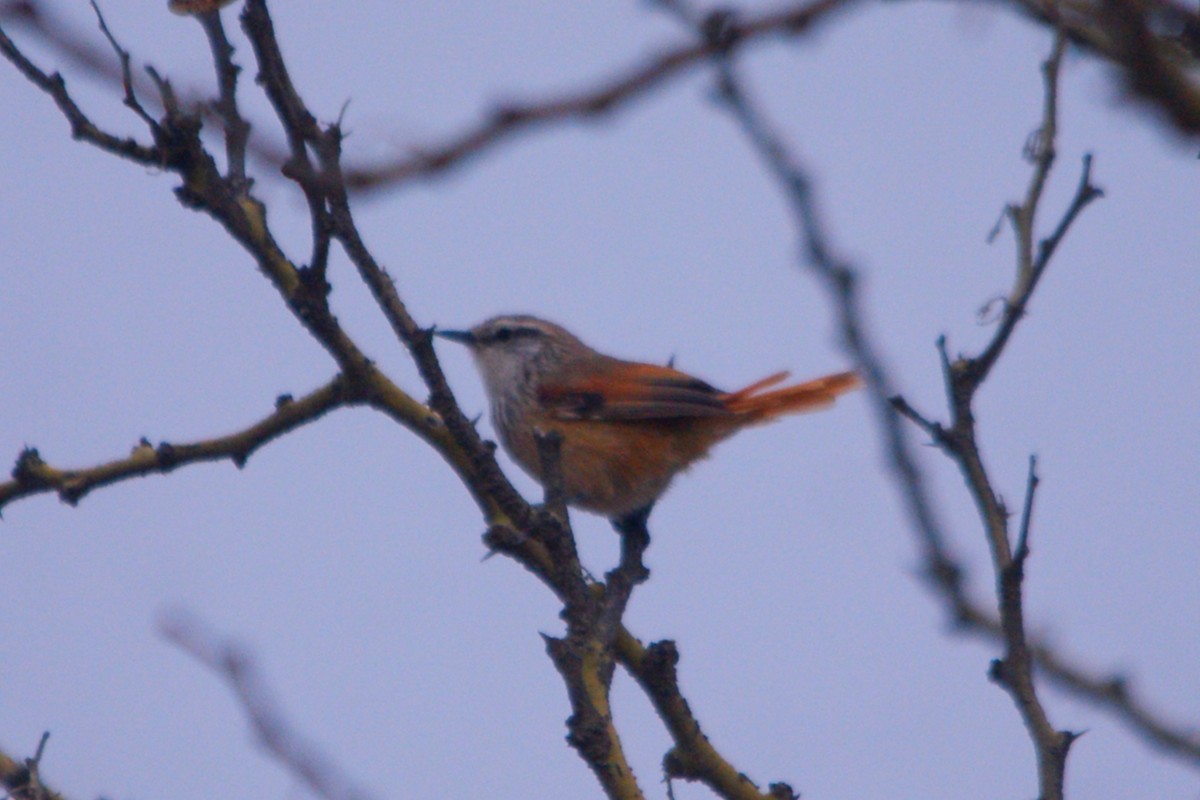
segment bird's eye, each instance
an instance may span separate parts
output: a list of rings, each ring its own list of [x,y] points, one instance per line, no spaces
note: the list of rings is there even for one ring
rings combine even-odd
[[[494,337],[495,341],[503,343],[509,341],[513,335],[513,330],[510,328],[501,328],[495,332]]]

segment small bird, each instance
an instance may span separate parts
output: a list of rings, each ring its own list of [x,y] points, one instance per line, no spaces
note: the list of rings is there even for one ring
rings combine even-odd
[[[676,475],[707,454],[711,447],[747,426],[768,422],[779,416],[823,407],[862,383],[854,372],[842,372],[794,385],[771,389],[789,376],[782,371],[730,393],[672,367],[627,361],[601,354],[558,325],[529,315],[502,315],[467,330],[438,330],[435,335],[468,346],[486,385],[494,428],[509,455],[539,482],[545,483],[535,433],[560,435],[560,469],[566,503],[619,520],[646,514]]]

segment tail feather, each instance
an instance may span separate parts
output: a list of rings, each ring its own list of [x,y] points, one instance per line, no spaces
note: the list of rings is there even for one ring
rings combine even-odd
[[[763,390],[788,378],[788,372],[780,372],[767,377],[744,388],[726,395],[723,399],[728,410],[752,423],[768,421],[779,415],[815,410],[832,404],[839,395],[857,388],[863,383],[855,372],[837,373],[790,386],[763,392]]]

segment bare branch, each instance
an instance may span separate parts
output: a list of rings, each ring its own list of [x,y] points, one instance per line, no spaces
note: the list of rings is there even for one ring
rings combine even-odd
[[[1053,255],[1078,215],[1090,202],[1103,196],[1103,190],[1091,183],[1092,154],[1085,154],[1082,161],[1083,166],[1078,186],[1071,202],[1052,234],[1039,242],[1036,253],[1033,246],[1033,223],[1036,212],[1036,198],[1022,206],[1013,208],[1012,214],[1018,237],[1020,265],[1018,269],[1017,284],[1005,304],[1000,324],[985,350],[971,361],[970,368],[976,388],[984,381],[1008,342],[1018,323],[1025,315],[1029,302]]]
[[[223,639],[192,616],[180,612],[160,621],[159,629],[163,636],[216,674],[227,683],[240,703],[261,746],[319,797],[329,800],[371,800],[371,795],[355,786],[333,763],[293,729],[272,697],[251,656],[239,647]]]
[[[180,200],[213,216],[245,247],[302,324],[338,362],[346,396],[330,406],[363,401],[411,429],[442,454],[467,484],[488,521],[487,546],[516,558],[564,600],[567,637],[547,639],[547,647],[567,685],[573,708],[570,737],[612,797],[641,797],[613,725],[608,695],[615,659],[624,665],[648,694],[675,740],[665,764],[668,775],[702,781],[728,798],[795,797],[788,784],[772,784],[765,795],[712,748],[679,690],[674,668],[679,655],[670,641],[643,647],[620,623],[631,592],[646,575],[641,556],[650,539],[643,519],[625,521],[621,564],[598,585],[583,572],[566,518],[530,508],[496,467],[492,446],[482,441],[449,390],[426,330],[411,316],[386,268],[377,263],[359,234],[348,203],[346,185],[373,187],[435,174],[541,124],[596,116],[640,96],[709,57],[726,57],[747,41],[797,34],[852,0],[818,0],[740,20],[722,11],[699,20],[702,41],[667,51],[598,85],[545,101],[504,108],[449,141],[379,170],[342,173],[340,124],[320,125],[290,81],[264,0],[248,0],[242,23],[254,47],[258,72],[288,141],[288,154],[275,157],[309,200],[314,250],[308,267],[296,267],[284,254],[267,227],[266,210],[251,194],[245,171],[246,153],[255,151],[236,105],[237,68],[218,16],[200,16],[212,48],[221,95],[215,106],[226,133],[227,175],[221,176],[198,137],[199,121],[182,112],[169,84],[153,73],[167,117],[159,123],[140,107],[131,107],[164,145],[144,151],[183,178]],[[722,96],[793,201],[808,261],[837,299],[843,336],[869,383],[899,481],[904,485],[909,513],[922,538],[929,580],[947,597],[959,624],[995,637],[1007,635],[1007,625],[978,610],[966,597],[960,565],[951,557],[900,421],[904,412],[946,447],[975,448],[973,439],[960,443],[957,429],[947,430],[892,397],[890,382],[862,324],[854,266],[836,256],[824,232],[807,174],[745,97],[726,59],[722,68]],[[412,355],[431,394],[426,406],[383,376],[344,331],[329,307],[325,267],[333,240],[343,246],[397,336]],[[1081,190],[1056,231],[1042,243],[1025,276],[1028,286],[1009,297],[1014,326],[1038,278],[1075,216],[1095,193],[1086,160]],[[0,33],[0,49],[31,80],[53,96],[78,131],[61,77],[42,74]],[[257,682],[240,655],[207,636],[210,646],[197,645],[240,691],[251,692]],[[180,449],[208,444],[154,447],[146,443],[119,464],[150,457],[152,466],[104,482],[178,467]],[[297,755],[274,723],[278,716],[250,699],[243,701],[265,744]],[[1032,467],[1026,509],[1010,579],[1018,601],[1036,478]],[[1021,641],[1046,671],[1069,683],[1070,667],[1056,662],[1055,652]],[[121,62],[120,78],[128,100],[135,99],[128,55],[105,30]],[[1114,679],[1108,685],[1115,706],[1138,718],[1123,686]],[[80,475],[52,470],[28,450],[25,474]],[[209,457],[189,453],[190,460],[239,457],[233,447]],[[961,360],[952,364],[942,345],[947,380],[952,382]],[[1035,209],[1042,186],[1032,187],[1025,204]],[[3,493],[22,479],[0,486],[0,506],[9,499]],[[270,436],[244,450],[243,460]],[[1054,158],[1051,146],[1042,181]]]
[[[535,434],[544,483],[544,500],[542,506],[536,510],[535,523],[530,533],[548,552],[553,564],[550,576],[550,584],[567,608],[577,610],[577,615],[586,615],[588,606],[592,599],[588,576],[580,561],[577,545],[568,512],[562,482],[561,457],[562,436],[556,431],[545,432],[538,430]]]
[[[621,565],[609,572],[603,584],[590,583],[580,563],[576,543],[567,514],[561,479],[561,435],[538,432],[535,436],[546,487],[545,502],[535,515],[531,536],[545,547],[553,563],[544,576],[564,603],[562,615],[567,624],[566,637],[543,636],[547,650],[566,687],[573,711],[567,721],[568,741],[588,764],[610,798],[638,800],[644,797],[629,764],[611,714],[610,695],[615,663],[615,640],[622,631],[621,620],[634,587],[649,574],[641,564],[641,554],[650,539],[645,529],[645,516],[640,517],[641,547],[631,556],[626,534]]]
[[[1030,152],[1034,167],[1023,204],[1010,207],[1010,215],[1017,237],[1017,262],[1015,283],[995,335],[979,356],[949,359],[943,340],[940,344],[953,425],[934,439],[960,467],[976,505],[987,537],[997,581],[1000,632],[1005,650],[1003,657],[992,662],[991,677],[1010,694],[1028,729],[1037,755],[1040,796],[1044,800],[1062,799],[1067,755],[1076,734],[1055,729],[1038,697],[1033,675],[1035,655],[1027,640],[1023,599],[1023,585],[1034,494],[1037,484],[1036,461],[1031,459],[1025,506],[1015,552],[1009,533],[1009,511],[995,489],[983,461],[977,441],[973,399],[1007,345],[1061,239],[1084,206],[1102,193],[1090,184],[1090,159],[1085,159],[1084,174],[1072,203],[1052,236],[1041,243],[1035,256],[1034,229],[1040,200],[1054,161],[1057,132],[1058,78],[1065,45],[1064,35],[1059,31],[1044,67],[1045,97],[1042,122]],[[939,432],[914,412],[908,415],[928,431]]]
[[[1105,675],[1087,671],[1067,659],[1052,646],[1034,641],[1030,645],[1039,673],[1053,681],[1056,686],[1079,699],[1106,709],[1132,731],[1158,751],[1179,759],[1193,768],[1200,768],[1200,734],[1194,725],[1187,725],[1171,720],[1158,709],[1152,708],[1148,702],[1136,693],[1132,681],[1127,675],[1116,673]]]
[[[1060,35],[1046,67],[1047,95],[1044,117],[1035,154],[1036,168],[1024,205],[1013,213],[1030,255],[1019,270],[1017,289],[1006,313],[1007,327],[998,335],[987,364],[975,359],[950,359],[943,339],[939,345],[955,422],[949,430],[923,416],[900,397],[887,398],[882,367],[867,345],[857,308],[852,267],[832,254],[816,207],[809,178],[746,95],[728,58],[717,59],[719,95],[791,201],[805,248],[806,260],[835,292],[847,347],[859,359],[883,417],[884,427],[916,527],[922,534],[932,582],[946,596],[959,619],[988,619],[970,604],[961,587],[961,571],[947,553],[921,484],[907,454],[907,448],[895,425],[900,414],[914,421],[959,462],[976,499],[993,554],[1000,594],[1000,628],[1006,647],[1005,657],[992,673],[1010,691],[1029,729],[1038,757],[1040,786],[1043,799],[1061,798],[1065,760],[1073,735],[1052,728],[1037,698],[1032,679],[1032,657],[1025,638],[1021,590],[1023,560],[1013,561],[1007,538],[1007,511],[991,486],[976,445],[971,397],[1001,351],[1061,236],[1052,237],[1044,247],[1045,261],[1032,258],[1032,225],[1044,183],[1053,162],[1056,130],[1057,76],[1064,45]],[[1061,231],[1098,192],[1086,181]]]
[[[246,153],[251,127],[247,120],[241,115],[237,101],[237,81],[241,69],[233,60],[234,50],[227,37],[218,10],[209,10],[198,13],[196,17],[203,28],[210,45],[220,95],[214,106],[224,125],[228,179],[236,186],[246,183]]]
[[[938,422],[927,418],[917,410],[902,396],[896,395],[889,399],[890,404],[899,414],[908,419],[929,435],[932,440],[946,448],[952,450],[955,445],[949,432]]]
[[[124,93],[124,104],[133,111],[147,126],[155,135],[162,133],[156,121],[147,112],[137,97],[132,77],[130,53],[120,45],[110,30],[100,8],[96,2],[92,0],[91,5],[93,10],[96,15],[100,29],[117,56],[120,64],[121,76],[121,81]]]
[[[822,225],[807,170],[793,156],[755,108],[727,60],[719,63],[718,97],[740,125],[769,172],[776,178],[793,211],[804,254],[804,261],[832,294],[843,345],[855,361],[867,384],[892,469],[912,525],[922,546],[926,578],[948,601],[956,619],[973,611],[964,587],[964,569],[950,553],[945,534],[905,430],[902,419],[891,398],[897,397],[892,381],[866,327],[860,305],[857,271],[853,265],[833,253]]]
[[[672,736],[674,745],[664,758],[663,767],[667,777],[701,782],[720,796],[732,800],[769,800],[794,796],[788,784],[774,783],[769,788],[770,794],[761,792],[753,781],[722,756],[705,734],[680,690],[676,668],[679,660],[679,652],[674,642],[666,640],[646,646],[622,628],[616,640],[617,653],[621,663],[647,695]]]
[[[970,376],[969,392],[973,393],[986,378],[1007,344],[1018,322],[1024,317],[1028,304],[1056,249],[1079,214],[1090,202],[1103,196],[1103,191],[1091,184],[1091,154],[1084,156],[1082,176],[1073,199],[1054,232],[1041,242],[1036,253],[1034,248],[1035,222],[1044,187],[1056,157],[1058,90],[1058,78],[1066,39],[1061,33],[1056,36],[1051,56],[1043,64],[1045,97],[1042,123],[1032,140],[1031,153],[1035,166],[1024,201],[1019,205],[1010,206],[1009,216],[1015,231],[1018,247],[1018,263],[1014,286],[1005,303],[1001,321],[991,341],[980,355],[970,361],[965,370]]]
[[[552,123],[595,119],[608,113],[705,61],[719,49],[711,41],[702,41],[678,46],[645,59],[640,63],[584,89],[567,91],[542,101],[500,105],[481,120],[443,142],[412,149],[415,154],[388,164],[346,171],[346,183],[352,190],[372,190],[443,172],[521,133]],[[851,4],[853,0],[808,0],[747,17],[729,30],[727,42],[719,46],[729,49],[771,37],[792,37],[806,32],[833,12]]]
[[[273,23],[264,0],[246,2],[241,19],[243,29],[252,44],[259,69],[257,80],[264,90],[284,131],[291,155],[282,168],[283,174],[296,182],[304,193],[309,210],[313,240],[313,249],[308,270],[300,271],[300,277],[314,294],[327,295],[330,290],[326,277],[331,232],[333,225],[326,198],[325,181],[314,166],[309,153],[309,147],[338,149],[341,135],[334,129],[323,131],[315,116],[306,107],[291,79],[275,36]]]
[[[45,73],[22,53],[1,27],[0,30],[0,53],[14,65],[29,81],[49,95],[69,122],[73,138],[93,144],[101,149],[142,165],[156,167],[161,165],[163,157],[157,147],[144,145],[131,138],[112,135],[99,129],[79,107],[68,92],[65,81],[59,73]]]
[[[0,0],[0,25],[11,22],[31,32],[69,62],[81,68],[92,78],[107,82],[123,91],[127,97],[161,85],[150,68],[150,84],[136,72],[131,70],[126,74],[127,66],[119,55],[118,64],[114,66],[106,51],[73,31],[65,19],[55,16],[52,9],[35,0]],[[206,122],[224,127],[225,119],[218,107],[207,100],[207,93],[193,87],[182,91],[182,98],[175,98],[174,110],[186,109],[203,116]],[[278,167],[286,162],[286,153],[262,136],[247,140],[247,152],[252,154],[263,164]],[[152,91],[146,101],[163,113],[171,112],[161,98],[155,98]]]
[[[160,443],[156,446],[143,438],[128,457],[81,469],[57,469],[45,463],[36,449],[26,448],[20,455],[12,472],[13,480],[0,484],[0,509],[18,498],[54,491],[63,502],[73,505],[94,489],[136,477],[154,474],[164,474],[190,464],[228,459],[241,468],[254,452],[279,436],[316,420],[334,408],[358,401],[340,378],[336,378],[297,401],[284,394],[277,401],[275,411],[255,424],[239,432],[218,438],[183,444]]]
[[[184,181],[175,194],[185,206],[209,213],[245,248],[296,317],[338,363],[348,392],[415,432],[446,458],[470,489],[492,525],[508,525],[515,519],[519,527],[529,527],[529,508],[500,472],[491,450],[485,447],[454,401],[436,360],[427,331],[419,329],[403,309],[393,286],[348,225],[344,225],[342,237],[353,244],[350,255],[373,271],[383,292],[390,292],[389,319],[402,329],[431,390],[436,410],[418,402],[383,375],[344,331],[327,303],[328,288],[320,271],[298,269],[282,251],[267,224],[265,207],[249,193],[249,186],[221,175],[199,137],[200,121],[179,110],[167,83],[157,78],[167,113],[154,132],[162,150],[153,150],[155,164],[179,174]],[[336,149],[330,150],[340,134],[325,136],[289,82],[263,1],[248,0],[245,25],[255,44],[262,78],[295,147],[297,169],[312,172],[306,149],[311,144],[322,148],[322,158],[335,164]],[[69,120],[81,117],[57,76],[52,80],[32,65],[0,33],[0,46],[29,78],[53,95]],[[61,475],[46,473],[35,452],[29,452],[21,464],[26,475],[11,492],[22,494],[62,479]],[[153,448],[139,448],[134,455],[113,467],[120,474],[164,470]],[[300,181],[310,199],[316,233],[327,222],[323,182],[305,175]],[[100,132],[80,137],[104,147],[116,139]],[[166,465],[176,463],[174,451],[165,460]],[[93,477],[108,481],[110,472]]]
[[[445,388],[444,417],[415,400],[382,374],[345,332],[329,307],[323,272],[297,268],[282,251],[267,223],[265,206],[250,194],[248,185],[222,176],[199,138],[200,121],[178,109],[166,82],[159,79],[160,93],[168,113],[155,132],[161,147],[161,166],[178,174],[184,181],[175,194],[185,206],[209,213],[248,252],[295,316],[337,362],[352,394],[365,400],[411,430],[437,449],[455,468],[494,524],[505,519],[491,491],[511,502],[513,514],[527,507],[507,482]],[[288,138],[296,144],[301,169],[310,166],[305,148],[310,141],[322,142],[319,128],[290,87],[262,0],[247,2],[247,14],[256,13],[266,19],[250,17],[251,33],[260,32],[261,69],[271,76],[270,93],[286,125],[293,126]],[[325,220],[324,195],[314,187],[319,181],[302,179],[313,210],[315,237]],[[426,338],[427,360],[437,364]],[[482,472],[490,482],[485,486],[474,477]],[[31,81],[44,76],[35,69]],[[469,441],[474,449],[464,449],[462,441]],[[71,118],[73,103],[63,111]]]
[[[377,263],[358,232],[344,187],[340,162],[340,130],[336,124],[322,131],[291,84],[262,0],[249,0],[242,22],[259,58],[260,78],[293,145],[293,174],[311,198],[319,195],[327,205],[332,233],[348,254],[398,339],[409,349],[431,393],[429,406],[437,412],[457,446],[448,456],[487,511],[491,525],[485,539],[491,549],[513,556],[542,580],[564,601],[568,632],[564,638],[546,637],[547,649],[564,680],[572,706],[568,737],[611,797],[642,797],[612,721],[608,695],[614,667],[614,641],[625,631],[619,624],[633,587],[647,575],[640,559],[648,540],[643,519],[640,536],[633,532],[626,536],[622,562],[603,585],[587,586],[569,526],[553,513],[534,514],[498,470],[492,450],[483,444],[453,398],[432,348],[430,332],[416,324],[387,272]],[[309,165],[308,148],[314,151],[320,165],[319,179]]]
[[[614,800],[644,800],[644,795],[630,766],[613,720],[609,697],[614,664],[610,650],[606,652],[597,640],[586,633],[583,625],[573,623],[568,614],[568,634],[561,638],[543,635],[547,651],[566,685],[573,713],[567,720],[568,734],[567,739],[593,771],[608,797]]]
[[[1010,556],[1006,530],[996,531],[1005,535],[1000,559],[996,565],[999,587],[1001,624],[1006,650],[1004,657],[992,662],[990,676],[1008,691],[1018,708],[1033,739],[1038,760],[1040,796],[1046,800],[1062,799],[1065,776],[1066,759],[1070,746],[1078,734],[1055,729],[1038,697],[1033,677],[1033,659],[1025,631],[1023,596],[1024,567],[1028,554],[1028,525],[1031,517],[1034,492],[1038,482],[1035,459],[1031,459],[1026,501],[1026,510],[1016,550]],[[973,487],[978,495],[982,488]]]

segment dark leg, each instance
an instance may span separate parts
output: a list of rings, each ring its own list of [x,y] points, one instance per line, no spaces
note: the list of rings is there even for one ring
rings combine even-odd
[[[635,583],[644,580],[649,574],[642,563],[642,555],[651,542],[648,527],[648,519],[653,507],[653,503],[622,516],[613,518],[610,521],[614,528],[622,537],[621,567],[628,571]]]
[[[620,517],[614,517],[609,520],[616,531],[623,536],[640,534],[648,539],[649,535],[647,524],[649,516],[655,504],[652,503]]]

